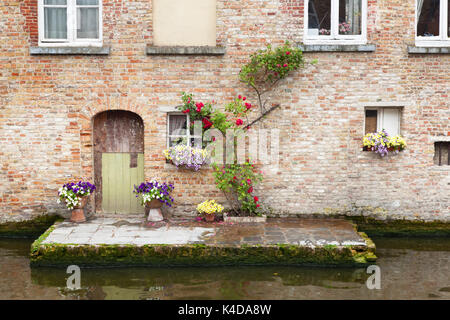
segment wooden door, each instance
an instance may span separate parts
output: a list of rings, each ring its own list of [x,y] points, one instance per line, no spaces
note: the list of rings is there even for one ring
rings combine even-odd
[[[136,114],[131,112],[118,110],[113,110],[100,113],[94,119],[94,179],[97,189],[95,196],[95,206],[97,212],[112,213],[143,213],[144,209],[139,203],[133,192],[134,185],[137,185],[144,181],[144,144],[143,140],[144,132],[143,120]]]

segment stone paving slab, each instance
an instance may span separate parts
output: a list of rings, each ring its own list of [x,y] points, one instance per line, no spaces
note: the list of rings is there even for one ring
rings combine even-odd
[[[290,244],[320,246],[332,245],[341,246],[349,245],[366,246],[365,240],[354,230],[352,225],[347,221],[335,219],[270,219],[265,223],[250,224],[222,223],[209,223],[182,219],[174,220],[158,226],[147,224],[142,219],[130,217],[106,218],[99,217],[80,224],[73,223],[66,221],[58,224],[41,244],[49,244],[65,243],[78,244],[135,244],[139,245],[152,244],[180,244],[203,243],[208,245],[223,244],[233,245],[252,244]]]
[[[340,219],[283,218],[275,219],[268,219],[266,223],[231,223],[219,222],[209,223],[189,218],[172,219],[168,222],[154,223],[145,222],[142,216],[97,216],[83,223],[78,224],[67,221],[57,223],[32,246],[32,261],[45,260],[45,256],[52,252],[52,261],[57,263],[54,253],[63,245],[73,251],[77,248],[89,251],[94,260],[100,260],[103,251],[96,256],[93,252],[107,248],[113,251],[118,249],[112,246],[138,248],[143,256],[141,262],[156,263],[153,258],[158,256],[157,263],[180,264],[186,263],[188,258],[194,256],[201,261],[210,263],[213,256],[223,260],[223,264],[232,263],[252,264],[250,260],[255,259],[254,263],[274,262],[278,259],[289,264],[294,264],[304,258],[308,261],[313,261],[313,255],[320,255],[320,259],[333,263],[345,252],[345,261],[349,262],[348,258],[364,260],[361,255],[369,252],[374,253],[374,245],[365,235],[358,233],[350,222]],[[121,256],[117,260],[124,261],[130,256],[135,256],[132,252],[126,254],[115,252],[112,254]],[[103,257],[105,261],[115,262],[112,258]],[[162,259],[164,254],[168,255],[167,260]],[[265,256],[264,249],[271,253]],[[231,254],[237,256],[229,258]],[[61,257],[62,261],[68,257]],[[242,253],[244,257],[238,257]],[[147,252],[151,249],[152,253]]]

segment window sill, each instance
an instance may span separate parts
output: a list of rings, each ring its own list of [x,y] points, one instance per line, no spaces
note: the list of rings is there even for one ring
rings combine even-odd
[[[215,46],[217,47],[207,46],[160,46],[162,47],[154,46],[147,46],[146,51],[147,55],[197,55],[216,56],[220,56],[225,55],[226,51],[225,47],[221,47]]]
[[[373,52],[376,50],[376,46],[373,44],[353,45],[355,44],[333,44],[335,45],[327,44],[311,44],[307,45],[305,44],[301,44],[297,47],[304,52]]]
[[[40,47],[30,47],[30,54],[33,55],[110,55],[110,46],[96,47],[92,46],[74,47],[65,46],[59,47],[44,47],[38,46]]]
[[[408,46],[408,53],[411,54],[450,54],[450,47],[438,46],[431,47],[419,46]]]

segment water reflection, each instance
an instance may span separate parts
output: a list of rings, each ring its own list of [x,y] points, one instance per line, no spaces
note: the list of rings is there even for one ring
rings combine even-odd
[[[72,291],[65,288],[67,275],[64,269],[52,268],[29,268],[28,252],[31,241],[25,240],[0,240],[0,299],[428,299],[450,299],[450,272],[449,268],[450,250],[450,239],[410,239],[374,239],[377,245],[378,263],[381,269],[381,290],[369,290],[364,283],[369,275],[362,269],[347,268],[279,267],[166,268],[127,268],[93,269],[81,268],[81,290]]]

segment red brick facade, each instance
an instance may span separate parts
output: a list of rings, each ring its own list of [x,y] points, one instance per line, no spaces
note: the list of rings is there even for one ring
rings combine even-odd
[[[166,145],[167,108],[179,105],[181,91],[193,92],[200,101],[216,101],[216,106],[222,106],[240,93],[255,101],[255,95],[238,80],[238,71],[251,53],[269,43],[276,45],[288,40],[302,44],[304,0],[225,1],[217,0],[217,44],[226,47],[225,56],[147,56],[144,49],[152,43],[152,0],[103,0],[103,43],[112,48],[108,56],[80,55],[29,55],[30,47],[38,45],[37,0],[3,0],[0,6],[0,221],[25,219],[44,212],[63,212],[64,208],[56,204],[56,190],[72,175],[93,177],[92,117],[101,111],[117,109],[133,111],[142,117],[145,127],[145,178],[158,177],[176,184],[174,214],[192,214],[196,204],[208,198],[224,199],[215,187],[211,170],[198,172],[180,171],[165,162],[162,152]],[[407,45],[414,45],[415,1],[385,0],[368,0],[368,43],[377,45],[375,52],[324,52],[304,54],[307,60],[318,59],[318,64],[297,72],[281,83],[272,100],[282,104],[259,127],[280,129],[280,163],[277,171],[262,167],[266,177],[257,192],[265,208],[279,214],[365,214],[381,218],[421,218],[429,220],[450,220],[450,166],[434,166],[434,141],[450,141],[450,54],[408,54]],[[364,108],[372,106],[402,106],[401,131],[409,146],[403,153],[385,159],[361,149],[364,126]]]

